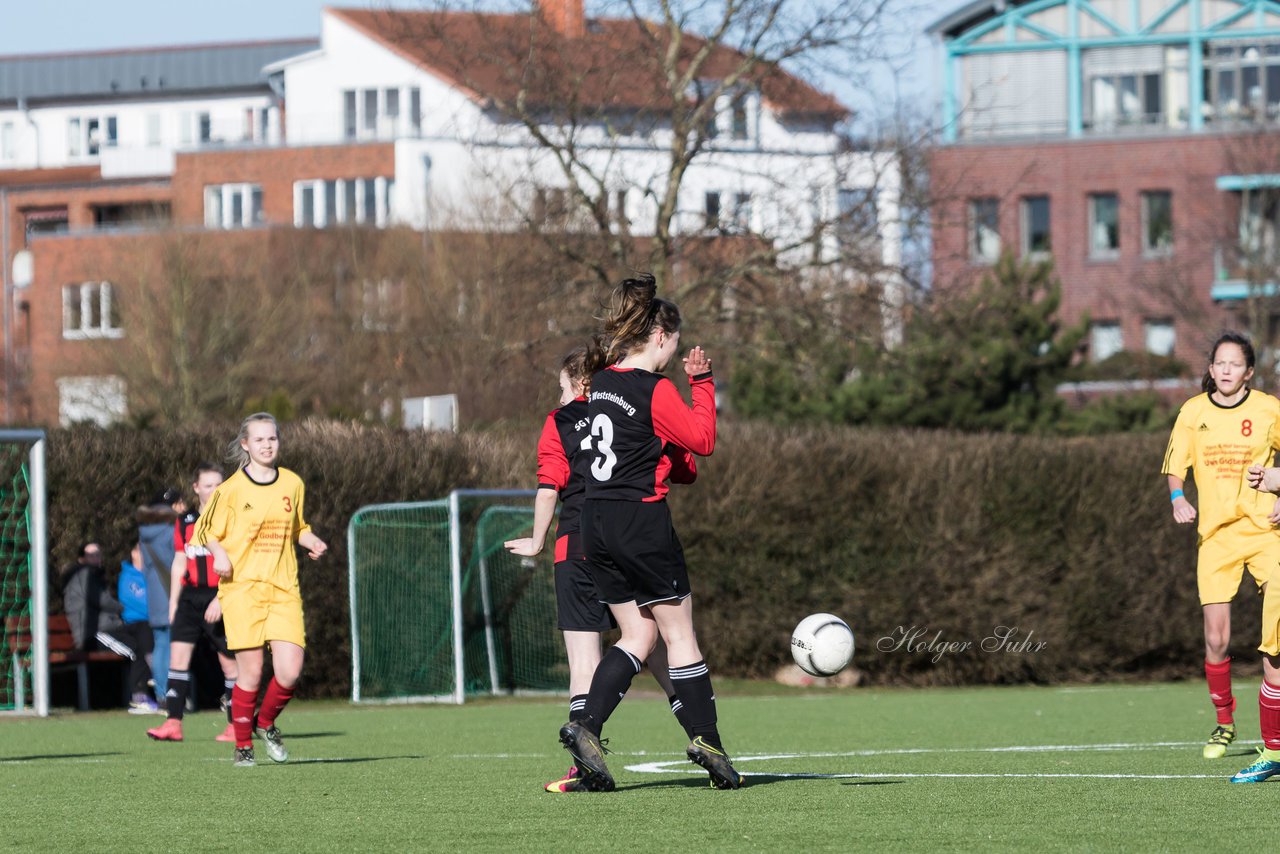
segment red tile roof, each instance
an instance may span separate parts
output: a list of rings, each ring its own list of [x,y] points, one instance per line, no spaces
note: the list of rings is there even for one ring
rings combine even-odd
[[[658,25],[630,19],[589,19],[583,37],[567,38],[536,15],[330,8],[326,11],[395,51],[407,60],[444,78],[477,100],[513,101],[523,88],[531,106],[568,106],[589,109],[640,109],[666,112],[672,104],[660,61],[669,42],[666,30]],[[758,86],[765,102],[782,114],[843,118],[849,112],[838,100],[774,65],[758,67],[747,77]],[[721,78],[740,66],[745,56],[729,47],[716,46],[704,65],[703,78]],[[700,36],[683,35],[679,52],[683,65],[707,43]]]

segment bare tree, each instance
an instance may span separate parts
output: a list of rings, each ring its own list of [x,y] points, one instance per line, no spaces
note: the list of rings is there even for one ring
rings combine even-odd
[[[564,18],[562,3],[516,2],[514,14],[496,15],[480,0],[426,0],[423,12],[362,12],[358,22],[411,53],[480,102],[487,121],[468,138],[473,168],[486,178],[521,226],[604,288],[626,269],[652,270],[664,291],[728,321],[777,311],[772,282],[782,276],[838,300],[848,291],[901,286],[899,258],[884,251],[883,235],[897,239],[899,151],[845,138],[830,150],[805,158],[742,139],[762,102],[772,106],[777,121],[805,145],[835,138],[849,116],[843,105],[808,82],[835,76],[854,81],[886,49],[883,31],[905,0],[605,0],[591,5],[590,19]],[[713,201],[690,196],[690,177],[701,168],[733,172],[755,189],[749,193],[725,192]],[[703,253],[710,238],[733,244],[714,265],[685,262],[689,252]],[[521,150],[529,162],[513,164]]]

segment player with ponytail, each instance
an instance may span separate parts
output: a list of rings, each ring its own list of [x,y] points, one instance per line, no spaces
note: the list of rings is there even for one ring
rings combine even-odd
[[[661,375],[679,351],[681,316],[676,304],[658,297],[652,275],[626,279],[616,289],[605,323],[607,368],[593,377],[587,407],[593,457],[587,470],[582,535],[589,567],[601,597],[609,607],[622,633],[618,642],[604,654],[593,677],[582,717],[568,721],[559,734],[583,775],[583,787],[597,791],[611,790],[615,784],[605,764],[600,737],[602,728],[661,637],[666,645],[673,689],[692,735],[686,754],[710,773],[715,788],[737,789],[742,783],[721,742],[712,682],[694,632],[691,590],[683,552],[664,497],[683,451],[705,456],[713,452],[716,435],[715,393],[710,361],[700,347],[694,347],[682,361],[692,389],[693,406],[686,404],[673,382]]]
[[[563,632],[569,668],[570,720],[580,719],[584,715],[588,689],[601,656],[601,633],[616,627],[607,606],[602,603],[587,565],[579,524],[586,483],[586,471],[591,462],[586,399],[593,374],[604,366],[606,356],[599,338],[595,337],[586,345],[577,347],[564,358],[559,375],[561,406],[547,415],[538,446],[538,484],[532,536],[508,541],[503,545],[515,555],[534,557],[542,552],[558,500],[561,506],[554,545],[554,579],[559,629]],[[683,726],[684,719],[667,674],[664,648],[660,646],[650,658],[649,667]],[[546,785],[546,791],[561,793],[582,791],[584,784],[578,768],[573,765],[565,776]],[[692,456],[681,452],[672,477],[677,482],[690,483],[697,476]]]

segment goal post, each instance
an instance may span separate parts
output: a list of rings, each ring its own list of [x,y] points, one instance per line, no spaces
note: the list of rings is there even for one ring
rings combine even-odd
[[[534,490],[457,490],[440,500],[366,506],[353,514],[348,530],[353,702],[465,702],[468,695],[561,691],[567,686],[567,664],[556,622],[551,548],[537,558],[520,558],[504,550],[503,541],[529,535],[532,527]]]
[[[48,629],[49,588],[46,477],[46,433],[37,429],[0,430],[0,614],[3,618],[5,640],[0,668],[5,677],[0,682],[0,710],[27,713],[26,679],[29,673],[31,684],[31,711],[42,717],[48,716],[50,708],[50,687]]]

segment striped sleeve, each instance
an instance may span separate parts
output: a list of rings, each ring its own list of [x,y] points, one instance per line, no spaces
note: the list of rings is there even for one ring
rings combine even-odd
[[[229,497],[230,489],[223,490],[229,481],[218,487],[210,498],[208,505],[200,515],[190,541],[196,545],[205,546],[211,541],[222,541],[234,522],[234,513],[233,502]]]

